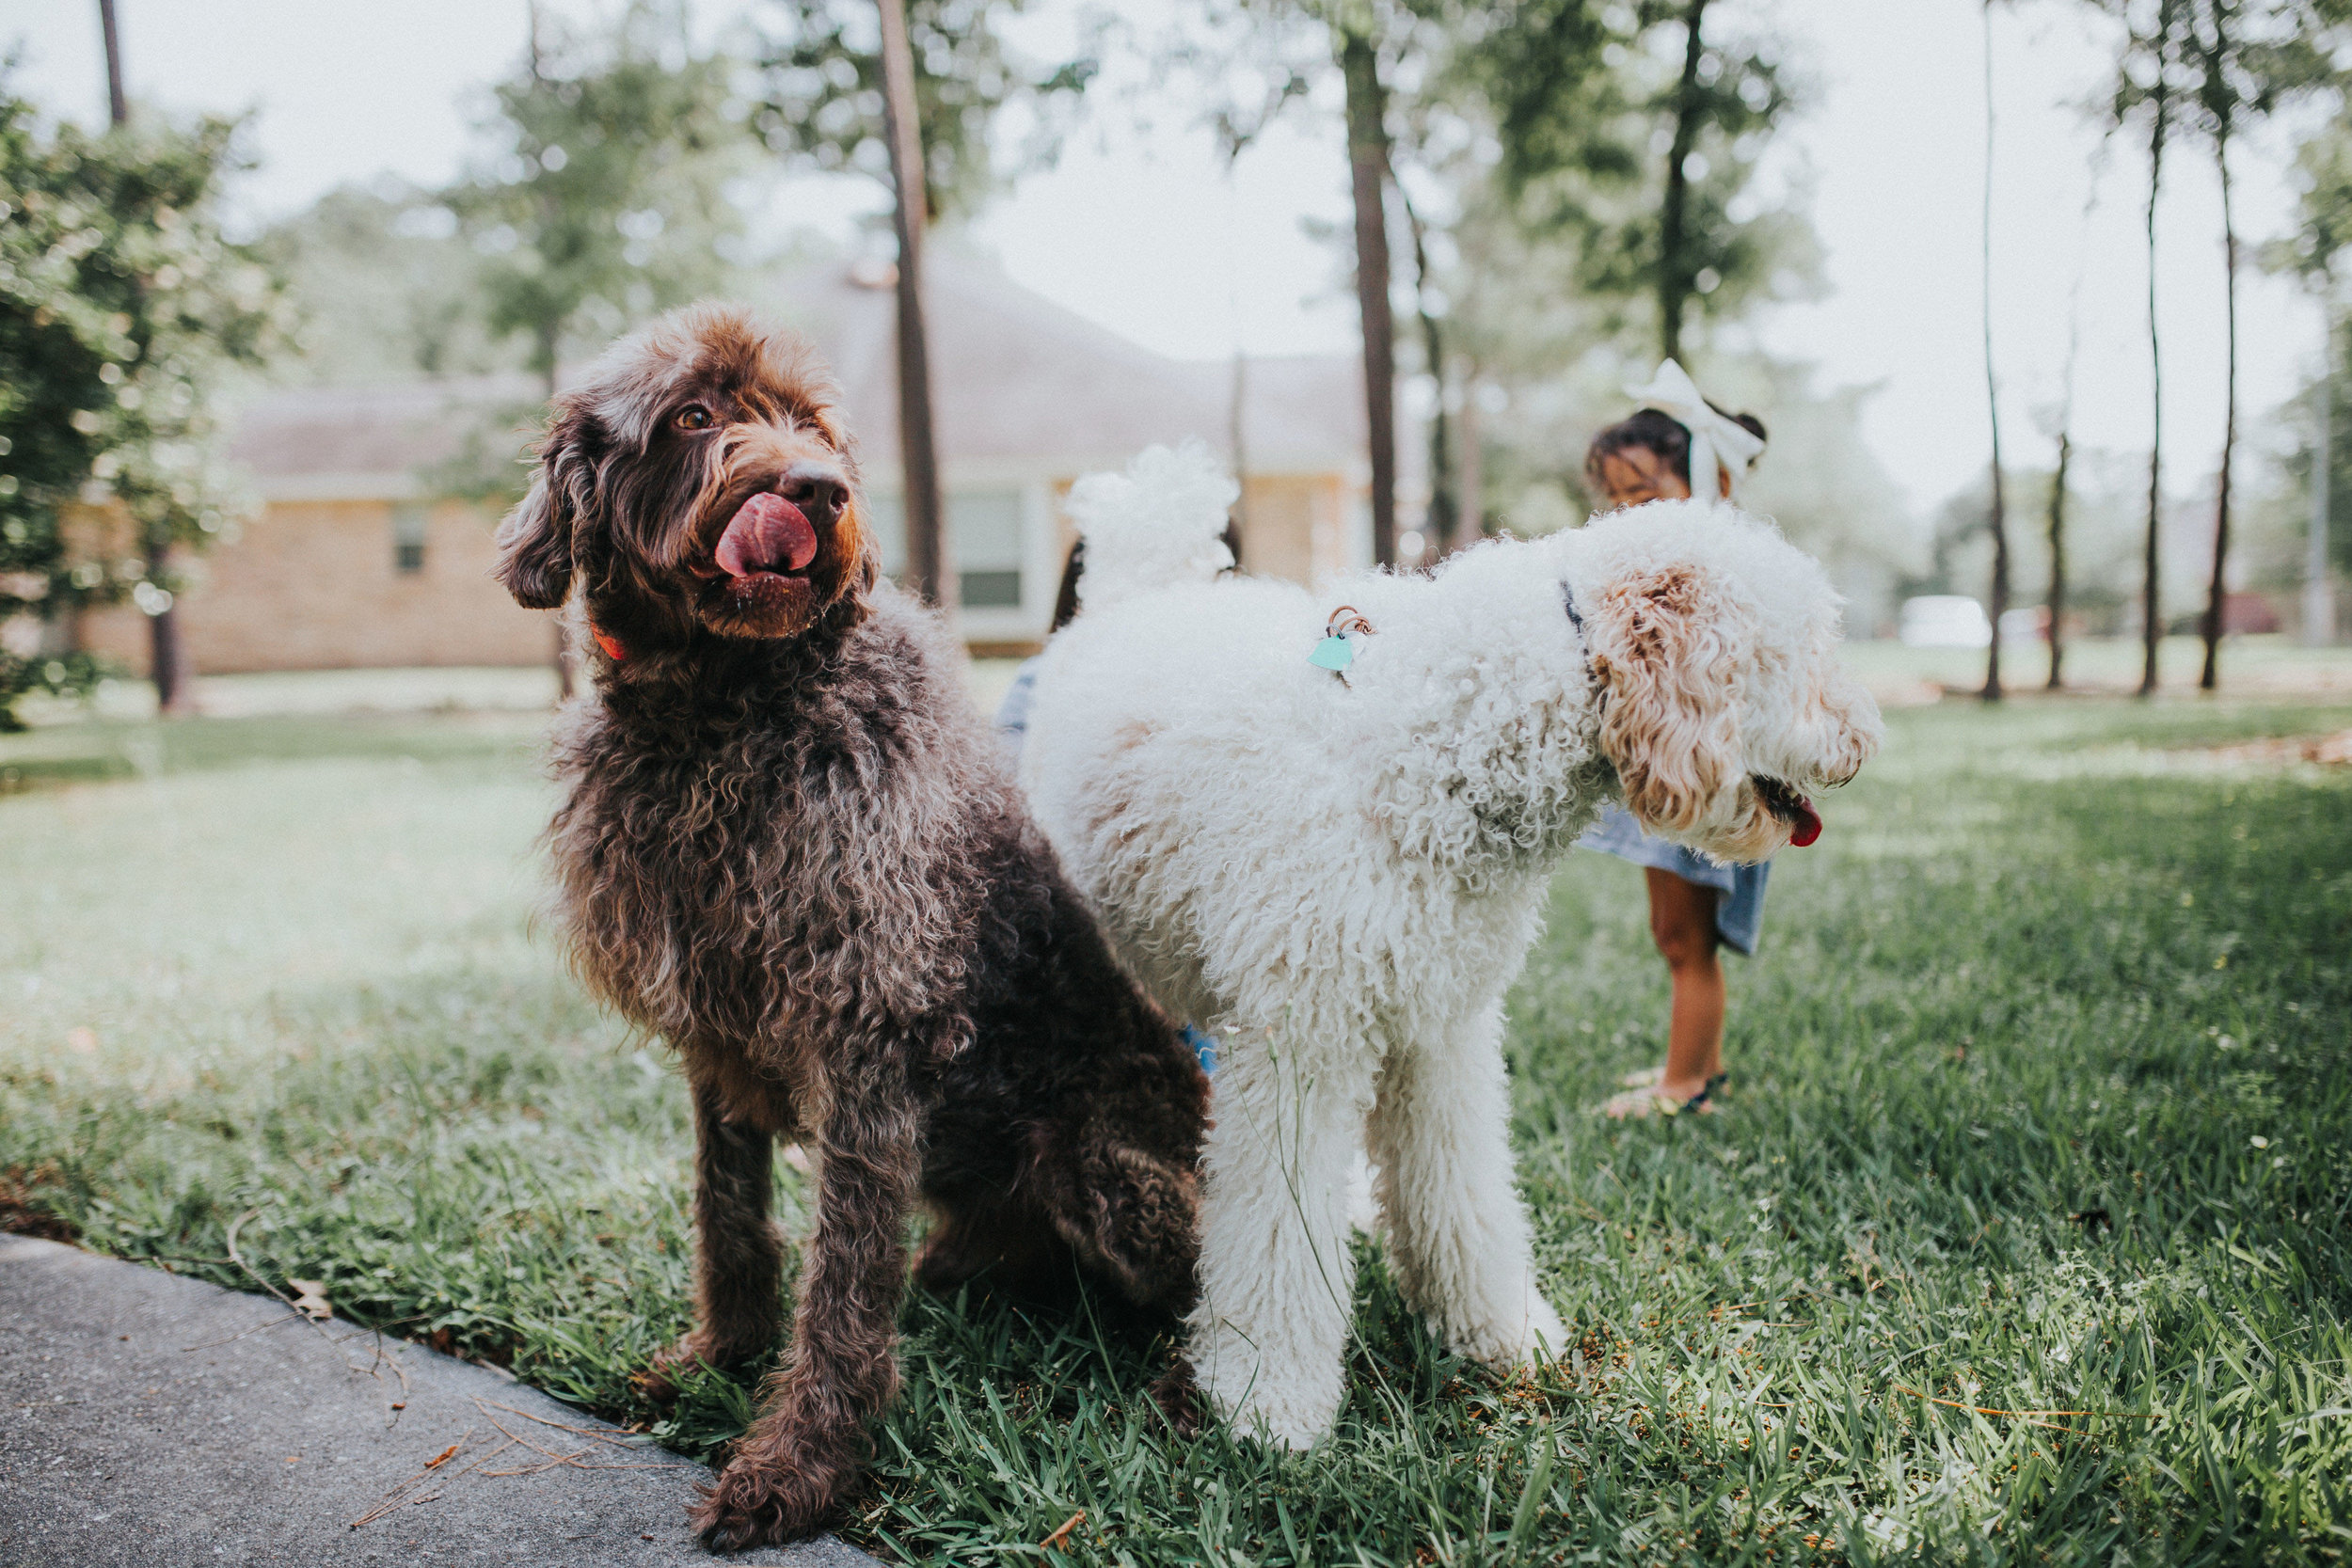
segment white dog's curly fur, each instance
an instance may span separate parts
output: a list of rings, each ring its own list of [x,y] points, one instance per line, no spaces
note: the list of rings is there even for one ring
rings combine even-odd
[[[1215,579],[1230,484],[1199,455],[1158,453],[1079,493],[1088,560],[1079,617],[1054,639],[1041,665],[1021,773],[1039,820],[1129,966],[1163,1004],[1221,1041],[1203,1207],[1202,1298],[1190,1325],[1193,1368],[1214,1408],[1243,1430],[1305,1447],[1327,1432],[1340,1404],[1352,1280],[1344,1186],[1358,1148],[1368,1139],[1384,1227],[1402,1291],[1452,1348],[1499,1367],[1564,1346],[1562,1323],[1538,1288],[1510,1156],[1502,1002],[1535,937],[1549,874],[1604,801],[1620,799],[1649,828],[1727,860],[1759,860],[1787,845],[1795,810],[1765,779],[1801,789],[1844,784],[1876,748],[1876,705],[1836,661],[1838,600],[1818,567],[1763,521],[1703,501],[1656,503],[1537,541],[1478,545],[1428,577],[1367,573],[1313,590],[1267,579]],[[1368,620],[1343,679],[1307,660],[1340,605]]]

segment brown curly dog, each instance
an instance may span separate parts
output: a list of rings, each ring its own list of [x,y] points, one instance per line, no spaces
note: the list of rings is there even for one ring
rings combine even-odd
[[[833,382],[804,343],[739,311],[698,305],[619,343],[556,405],[531,491],[501,527],[498,578],[524,606],[557,608],[578,591],[594,641],[594,691],[559,721],[554,768],[567,794],[549,830],[563,924],[576,970],[602,999],[677,1049],[691,1085],[697,1135],[698,1323],[644,1378],[659,1398],[691,1363],[738,1364],[771,1347],[780,1320],[780,1248],[769,1219],[773,1140],[803,1139],[814,1156],[817,1219],[799,1275],[792,1344],[762,1393],[762,1411],[695,1514],[706,1540],[723,1548],[785,1541],[819,1529],[860,1473],[869,1420],[892,1399],[909,1212],[920,1202],[937,1220],[916,1272],[934,1290],[987,1274],[1018,1285],[1084,1267],[1140,1304],[1184,1310],[1194,1292],[1197,1174],[1207,1086],[1191,1050],[1124,976],[1023,806],[993,736],[981,727],[941,620],[881,578]]]

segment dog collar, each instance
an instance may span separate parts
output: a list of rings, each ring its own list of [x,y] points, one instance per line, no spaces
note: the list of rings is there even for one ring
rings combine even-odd
[[[1374,634],[1375,628],[1369,620],[1352,606],[1342,605],[1330,613],[1322,638],[1308,657],[1311,665],[1331,672],[1346,686],[1346,672],[1352,665],[1355,657],[1354,637]]]
[[[1593,728],[1596,748],[1601,713],[1607,702],[1608,689],[1605,683],[1596,677],[1594,673],[1595,657],[1582,616],[1575,603],[1573,585],[1564,580],[1560,585],[1564,608],[1582,647],[1584,673],[1595,695],[1587,709]]]

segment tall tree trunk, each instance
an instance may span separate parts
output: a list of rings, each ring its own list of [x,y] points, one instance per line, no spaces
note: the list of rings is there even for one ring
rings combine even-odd
[[[1249,528],[1248,504],[1248,463],[1247,439],[1248,398],[1248,360],[1246,352],[1237,341],[1232,356],[1229,405],[1229,434],[1232,460],[1237,491],[1232,513],[1232,520],[1239,534],[1246,539]]]
[[[187,712],[192,700],[184,642],[179,631],[176,598],[149,619],[151,678],[160,712],[169,714]],[[110,125],[119,129],[128,124],[128,106],[115,0],[98,0],[107,75]],[[146,578],[159,588],[167,587],[171,568],[171,543],[167,537],[148,538],[143,548]]]
[[[1481,443],[1478,367],[1473,360],[1466,368],[1461,383],[1459,513],[1454,548],[1465,547],[1479,541],[1484,536],[1483,451]]]
[[[2307,545],[2303,640],[2307,646],[2330,645],[2335,638],[2335,610],[2329,544],[2331,503],[2331,448],[2334,303],[2332,287],[2323,293],[2323,349],[2311,493],[2311,517]]]
[[[2068,344],[2058,420],[2057,459],[2047,514],[2047,538],[2050,555],[2050,572],[2046,601],[2048,623],[2045,634],[2049,660],[2046,690],[2062,690],[2065,627],[2069,585],[2066,543],[2066,519],[2073,448],[2071,431],[2081,337],[2082,290],[2088,268],[2090,223],[2097,202],[2100,175],[2106,150],[2104,141],[2086,191],[2076,275],[2070,291]]]
[[[1429,495],[1424,524],[1425,560],[1435,562],[1456,546],[1457,515],[1450,413],[1447,406],[1446,361],[1440,324],[1430,309],[1431,277],[1424,225],[1400,183],[1399,194],[1410,226],[1414,252],[1416,311],[1422,333],[1424,359],[1436,391],[1429,429]]]
[[[2225,628],[2226,595],[2225,570],[2231,541],[2231,510],[2233,454],[2237,421],[2237,325],[2236,294],[2238,243],[2233,221],[2232,181],[2228,160],[2228,135],[2225,127],[2217,137],[2216,150],[2219,175],[2225,243],[2225,281],[2228,332],[2227,388],[2224,442],[2220,457],[2213,562],[2203,626],[2204,656],[2200,680],[2201,690],[2217,689],[2219,644]]]
[[[2047,536],[2050,554],[2050,576],[2046,600],[2047,615],[2048,673],[2045,689],[2055,691],[2062,689],[2062,664],[2064,642],[2063,619],[2066,612],[2068,585],[2065,530],[2065,515],[2072,452],[2071,431],[2062,424],[2059,434],[2058,453],[2047,516]]]
[[[108,79],[110,124],[119,127],[128,122],[127,100],[121,65],[119,30],[114,0],[98,0]]]
[[[564,610],[560,607],[549,616],[552,634],[552,662],[559,685],[559,702],[570,702],[577,690],[577,669],[567,631]],[[557,360],[560,345],[558,331],[553,323],[542,323],[537,331],[533,353],[541,372],[544,403],[551,412],[558,387]],[[537,12],[535,5],[532,9],[533,71],[536,74],[537,50]]]
[[[1680,359],[1684,309],[1693,287],[1693,270],[1686,264],[1689,188],[1685,165],[1693,150],[1699,128],[1702,96],[1699,76],[1703,54],[1703,15],[1709,0],[1690,0],[1685,16],[1686,38],[1685,55],[1677,91],[1675,127],[1670,146],[1664,202],[1662,207],[1657,291],[1660,309],[1661,357]]]
[[[2148,698],[2159,689],[2159,645],[2163,633],[2160,596],[2160,537],[2162,515],[2162,420],[2161,341],[2157,310],[2156,249],[2156,217],[2161,186],[2162,154],[2168,138],[2169,101],[2160,68],[2169,53],[2172,24],[2171,5],[2163,6],[2158,21],[2157,49],[2159,69],[2153,103],[2150,178],[2145,221],[2148,271],[2147,285],[2148,326],[2152,371],[2152,438],[2143,568],[2143,673],[2137,694]]]
[[[1991,238],[1993,175],[1995,124],[1993,69],[1992,0],[1983,4],[1985,136],[1980,245],[1984,366],[1991,429],[1991,504],[1988,523],[1994,546],[1989,608],[1993,629],[1988,650],[1986,678],[1980,695],[1988,704],[2003,699],[2000,665],[2002,646],[2001,621],[2009,607],[2010,569],[1994,344],[1992,289],[1993,269]]]
[[[898,250],[897,276],[898,392],[906,552],[910,583],[926,600],[951,609],[957,596],[945,563],[945,546],[921,277],[922,237],[928,215],[927,183],[910,45],[902,0],[877,0],[882,30],[882,58],[888,148],[895,192],[894,214]]]
[[[1386,566],[1396,562],[1394,373],[1393,325],[1390,293],[1391,274],[1384,199],[1388,163],[1384,92],[1378,77],[1377,57],[1372,39],[1355,31],[1341,32],[1341,62],[1344,83],[1355,215],[1357,289],[1360,312],[1371,470],[1373,546],[1375,563]]]

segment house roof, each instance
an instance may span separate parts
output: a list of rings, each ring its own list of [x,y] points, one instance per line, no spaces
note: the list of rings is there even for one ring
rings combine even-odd
[[[945,253],[927,259],[926,283],[935,419],[943,461],[1044,460],[1072,471],[1120,466],[1146,445],[1194,438],[1222,452],[1231,447],[1231,361],[1180,361],[1148,350],[1019,286],[984,263]],[[834,367],[868,467],[882,471],[898,463],[895,291],[886,276],[866,282],[836,264],[801,274],[784,290],[785,315],[812,338]],[[1252,361],[1245,377],[1246,447],[1252,470],[1356,473],[1365,466],[1360,372],[1353,359],[1335,356]]]
[[[935,419],[944,467],[1016,465],[1065,474],[1120,465],[1144,446],[1196,437],[1221,452],[1231,446],[1232,361],[1182,361],[1154,353],[1025,290],[987,264],[943,250],[926,261]],[[520,433],[538,414],[536,380],[520,374],[361,388],[306,388],[276,394],[249,406],[235,429],[230,451],[273,498],[421,496],[430,490],[429,470],[456,459],[504,414]],[[837,262],[794,274],[778,286],[779,315],[814,340],[835,371],[868,470],[886,477],[898,467],[895,350],[896,295],[886,277],[862,282]],[[1251,472],[1340,473],[1359,482],[1366,468],[1360,369],[1352,356],[1251,359],[1245,369],[1245,444]],[[1399,441],[1406,468],[1418,472],[1416,442]]]
[[[536,379],[520,374],[363,387],[307,388],[264,397],[246,409],[233,427],[228,455],[252,474],[266,498],[368,499],[426,494],[430,469],[456,459],[498,414],[512,418],[519,451],[526,427],[544,404]]]

